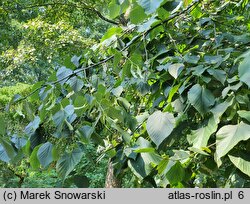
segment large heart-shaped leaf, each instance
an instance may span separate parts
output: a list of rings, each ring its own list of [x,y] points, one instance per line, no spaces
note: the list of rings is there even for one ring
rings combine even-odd
[[[5,162],[9,162],[11,159],[8,155],[3,146],[1,144],[0,146],[0,160]]]
[[[21,149],[22,148],[26,145],[27,141],[27,139],[23,137],[20,137],[16,134],[14,134],[11,139],[11,141],[15,146],[17,149]]]
[[[76,77],[74,77],[69,80],[69,84],[72,88],[74,91],[75,92],[77,92],[81,90],[84,85],[83,80],[80,79]]]
[[[193,147],[198,148],[206,147],[207,145],[207,143],[210,137],[217,129],[217,125],[214,119],[214,117],[211,117],[208,121],[207,125],[196,130],[193,130],[190,135],[189,134],[187,138],[189,142],[189,143],[193,144]]]
[[[185,170],[182,165],[178,160],[170,169],[167,173],[166,176],[168,180],[171,184],[177,184],[177,183],[182,181],[185,177]]]
[[[73,72],[72,70],[67,68],[63,66],[64,67],[59,68],[56,75],[58,80],[59,81],[61,85],[65,83],[68,79],[69,77]]]
[[[248,85],[249,88],[250,86],[250,60],[249,56],[245,58],[241,63],[238,68],[240,81],[241,81]]]
[[[79,56],[74,55],[71,59],[71,62],[78,68],[80,64],[80,61],[82,57],[81,55]]]
[[[135,175],[140,179],[142,180],[144,178],[151,172],[151,169],[147,170],[145,167],[145,164],[140,154],[136,159],[135,161],[132,159],[131,158],[128,162],[129,169],[130,168],[134,175]]]
[[[143,20],[145,20],[147,16],[144,11],[142,7],[136,4],[135,7],[134,5],[130,13],[130,17],[129,15],[131,21],[133,24],[137,24],[143,22]]]
[[[74,114],[74,106],[72,105],[68,105],[62,110],[60,110],[52,116],[53,121],[56,126],[58,130],[61,130],[63,126],[66,123],[70,129],[71,128],[72,128],[71,124],[76,118],[76,114]]]
[[[237,155],[235,156],[236,155],[232,156],[234,155],[228,155],[230,160],[231,160],[231,161],[237,168],[250,177],[250,158],[248,158],[248,160],[246,160]]]
[[[202,87],[198,84],[196,84],[189,90],[188,95],[188,99],[190,102],[198,112],[202,115],[203,115],[209,111],[209,107],[210,107],[215,103],[215,99],[213,95],[209,90],[204,87]]]
[[[184,68],[184,64],[180,63],[176,63],[174,64],[173,64],[168,67],[168,71],[170,75],[174,77],[176,80]]]
[[[12,145],[6,138],[1,138],[0,136],[0,147],[1,145],[3,149],[2,152],[2,156],[3,154],[4,158],[8,158],[4,156],[5,154],[6,153],[9,158],[12,159],[16,156],[17,153],[16,152]],[[5,153],[3,151],[4,149]]]
[[[217,105],[213,108],[212,107],[211,111],[213,114],[208,121],[206,125],[196,130],[193,130],[190,135],[189,134],[187,140],[188,138],[189,143],[193,144],[193,147],[200,149],[200,148],[208,146],[207,145],[207,143],[211,135],[216,132],[218,125],[219,121],[220,123],[220,118],[230,105],[233,103],[232,96],[225,101]]]
[[[160,163],[161,159],[161,158],[158,154],[154,153],[141,153],[141,154],[137,156],[136,160],[132,159],[131,158],[128,162],[128,165],[132,172],[140,179],[142,179],[149,175],[153,169],[154,165],[158,165]]]
[[[41,165],[46,168],[53,160],[52,153],[53,144],[49,143],[51,142],[46,142],[46,143],[42,145],[39,149],[37,153],[37,156]]]
[[[69,153],[65,153],[57,162],[56,168],[59,175],[64,178],[71,172],[80,161],[84,153],[82,148],[78,148]]]
[[[90,140],[90,138],[93,132],[94,132],[94,128],[88,125],[84,125],[83,127],[79,128],[79,132],[81,135],[84,141],[85,142],[89,142]]]
[[[173,115],[169,113],[163,113],[160,111],[156,111],[150,116],[149,117],[147,121],[147,126],[146,124],[147,131],[152,141],[158,146],[162,143],[164,139],[165,139],[170,135],[173,130],[175,126],[175,119]]]
[[[200,59],[200,56],[190,55],[191,54],[187,54],[184,56],[184,60],[188,63],[195,64],[197,64]]]
[[[144,9],[146,14],[150,14],[155,12],[159,7],[164,0],[137,0],[137,3]]]
[[[36,116],[33,121],[30,122],[25,128],[25,133],[30,136],[33,134],[34,134],[34,133],[39,126],[39,125],[41,121],[39,117],[37,116]]]
[[[214,56],[211,56],[205,55],[204,58],[205,62],[209,64],[215,64],[220,63],[224,60],[223,59],[221,55]]]
[[[240,110],[241,111],[237,111],[237,112],[240,117],[245,119],[250,122],[250,111]]]
[[[250,137],[250,125],[249,125],[242,122],[236,125],[228,125],[224,126],[217,132],[216,137],[216,148],[215,159],[219,167],[221,164],[221,157],[225,156],[231,149],[241,141],[244,140],[248,140]]]
[[[214,69],[208,69],[207,71],[210,75],[214,76],[214,78],[221,82],[223,85],[226,80],[226,72],[224,70]]]
[[[117,2],[116,1],[112,1],[109,5],[108,7],[109,13],[110,18],[113,19],[117,17],[120,13],[120,9],[121,9],[119,5],[115,3]]]
[[[62,110],[60,110],[52,116],[53,122],[55,123],[56,127],[61,127],[62,126],[65,119],[65,112]]]

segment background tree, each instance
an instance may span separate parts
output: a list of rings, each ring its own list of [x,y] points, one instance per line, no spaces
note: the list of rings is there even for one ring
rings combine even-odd
[[[98,17],[103,15],[95,9],[101,4],[105,3],[102,1],[91,1],[91,5],[87,2],[72,1],[68,2],[54,1],[39,1],[2,1],[1,4],[1,47],[1,54],[0,58],[1,62],[1,78],[2,84],[12,85],[18,82],[33,83],[47,78],[58,65],[63,63],[68,58],[70,59],[72,54],[80,55],[83,50],[92,46],[108,26],[108,22],[104,21]]]

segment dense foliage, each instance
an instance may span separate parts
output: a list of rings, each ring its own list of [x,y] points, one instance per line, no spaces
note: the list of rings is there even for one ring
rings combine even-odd
[[[85,1],[85,6],[78,1],[71,1],[68,3],[63,3],[59,1],[42,1],[38,0],[32,1],[11,1],[5,0],[0,3],[0,51],[0,69],[2,70],[0,78],[2,85],[12,85],[18,82],[33,83],[44,79],[60,64],[64,63],[65,59],[70,58],[72,54],[80,54],[82,50],[87,47],[92,46],[95,41],[104,31],[108,25],[95,19],[93,20],[94,14],[91,9],[87,4],[91,3],[93,7],[97,6],[94,1]],[[97,1],[99,5],[104,1]]]
[[[88,183],[87,172],[77,166],[86,159],[86,150],[93,144],[99,155],[97,161],[108,155],[115,171],[115,176],[119,179],[133,174],[130,185],[136,187],[250,187],[250,108],[249,104],[250,70],[249,50],[250,36],[250,5],[247,0],[237,1],[226,0],[222,1],[212,0],[199,1],[185,0],[157,0],[153,1],[141,0],[112,0],[106,9],[107,19],[113,24],[102,37],[100,42],[73,53],[71,49],[53,50],[54,40],[51,52],[51,61],[55,54],[65,60],[56,61],[57,65],[48,79],[34,84],[29,95],[24,96],[16,95],[10,103],[7,109],[11,114],[17,105],[21,107],[23,116],[27,122],[22,131],[10,131],[13,124],[0,120],[0,159],[12,166],[25,161],[34,170],[56,169],[58,176],[64,179],[64,184],[68,181],[83,181],[79,187],[84,187]],[[39,32],[47,32],[46,23]],[[65,57],[64,52],[68,55],[73,54],[71,59]],[[57,23],[53,22],[52,30],[56,29]]]

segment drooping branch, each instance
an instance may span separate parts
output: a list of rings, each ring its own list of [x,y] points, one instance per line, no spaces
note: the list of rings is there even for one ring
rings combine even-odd
[[[142,38],[146,36],[155,29],[162,25],[163,25],[174,19],[179,16],[189,11],[193,8],[197,6],[201,1],[202,0],[196,0],[186,8],[183,10],[179,12],[173,14],[165,20],[155,25],[144,32],[141,33],[135,37],[129,42],[127,44],[124,48],[119,51],[122,52],[130,48],[130,46],[137,42],[138,41]],[[75,70],[70,74],[66,76],[59,80],[53,81],[55,82],[46,83],[40,87],[36,89],[29,94],[24,97],[23,97],[16,101],[17,102],[24,100],[38,91],[48,86],[52,86],[57,84],[63,81],[71,78],[79,73],[84,71],[85,70],[93,68],[103,64],[111,60],[116,56],[114,55],[112,55],[92,65],[82,67]]]
[[[113,20],[109,19],[106,17],[99,11],[92,7],[85,4],[81,5],[73,3],[58,2],[55,2],[51,3],[35,4],[25,5],[17,4],[17,7],[15,9],[7,7],[9,8],[4,7],[5,10],[14,10],[18,9],[19,10],[25,10],[33,8],[45,7],[52,6],[50,7],[63,6],[67,6],[72,7],[83,10],[87,10],[95,14],[101,19],[105,21],[114,25],[119,25],[120,23]]]
[[[102,15],[98,10],[94,9],[90,10],[97,14],[98,17],[107,22],[115,25],[119,25],[119,23],[115,21],[109,19]]]

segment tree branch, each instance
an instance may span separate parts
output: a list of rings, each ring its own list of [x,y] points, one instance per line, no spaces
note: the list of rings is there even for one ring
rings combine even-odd
[[[119,25],[120,23],[117,22],[107,18],[101,14],[101,12],[92,7],[88,6],[85,3],[84,6],[81,6],[77,4],[71,3],[54,2],[52,3],[36,4],[32,4],[25,6],[18,4],[18,8],[12,9],[11,10],[21,9],[25,9],[23,10],[34,8],[42,7],[46,7],[50,6],[55,7],[59,5],[60,6],[65,6],[65,5],[70,7],[79,8],[77,9],[87,10],[96,14],[98,17],[107,22],[115,25]],[[10,9],[3,8],[6,10],[10,10]]]
[[[175,13],[165,20],[157,24],[146,31],[142,33],[141,33],[132,39],[124,48],[120,50],[121,52],[126,50],[132,45],[137,42],[137,41],[143,37],[147,36],[148,34],[156,28],[166,23],[183,14],[188,11],[194,7],[195,7],[202,1],[200,0],[196,0],[195,2],[190,5],[185,9],[179,12]],[[69,79],[79,73],[85,70],[96,67],[109,61],[114,58],[115,55],[111,55],[105,59],[100,61],[97,63],[84,67],[79,68],[75,70],[70,74],[59,80],[49,83],[47,83],[36,89],[26,96],[16,101],[17,102],[24,100],[35,93],[39,90],[48,86],[52,86],[61,82],[62,81],[66,80],[64,79]]]

